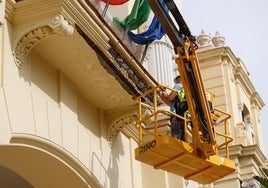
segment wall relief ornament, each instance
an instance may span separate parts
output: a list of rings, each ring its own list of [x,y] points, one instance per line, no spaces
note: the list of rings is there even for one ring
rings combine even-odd
[[[113,146],[117,136],[119,132],[132,133],[130,132],[135,133],[137,130],[138,129],[134,126],[137,119],[137,115],[136,115],[132,114],[134,115],[129,115],[121,118],[115,121],[110,127],[108,131],[108,136],[107,134],[109,144],[111,147]],[[130,134],[128,135],[125,136],[132,137],[135,141],[135,135]]]
[[[73,26],[68,23],[61,14],[49,19],[41,20],[30,28],[30,30],[24,31],[22,35],[20,35],[17,39],[18,42],[15,42],[13,54],[15,58],[15,62],[18,68],[22,68],[25,61],[30,51],[34,46],[35,45],[42,40],[46,39],[48,37],[56,35],[67,36],[73,34],[74,30]]]

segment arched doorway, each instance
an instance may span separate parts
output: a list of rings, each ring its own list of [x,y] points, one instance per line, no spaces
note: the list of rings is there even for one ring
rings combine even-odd
[[[95,187],[99,187],[98,183],[92,174],[73,156],[60,147],[55,145],[49,141],[32,135],[16,135],[12,137],[10,145],[4,145],[0,146],[0,173],[4,175],[0,178],[9,178],[10,181],[2,181],[2,183],[8,184],[4,187],[18,187],[27,188],[36,187],[40,188],[55,187],[73,188],[76,187],[82,188]],[[18,183],[23,183],[23,185],[14,186]]]

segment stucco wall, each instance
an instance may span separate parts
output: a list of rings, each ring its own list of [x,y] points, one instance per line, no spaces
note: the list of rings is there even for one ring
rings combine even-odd
[[[20,69],[15,65],[12,53],[12,26],[8,23],[4,29],[4,46],[1,66],[3,69],[1,76],[3,83],[0,89],[0,102],[1,106],[0,113],[0,130],[0,143],[9,145],[13,134],[17,134],[44,139],[49,141],[54,146],[62,149],[62,152],[67,152],[76,159],[78,163],[85,166],[95,177],[100,184],[104,187],[134,187],[139,187],[140,176],[135,176],[136,182],[133,182],[132,170],[139,171],[139,162],[133,163],[134,142],[132,149],[129,139],[122,135],[117,138],[119,143],[115,147],[111,149],[106,139],[108,123],[101,110],[97,108],[78,91],[75,85],[66,75],[56,69],[33,49],[28,56],[24,66]],[[28,179],[29,183],[32,180]]]

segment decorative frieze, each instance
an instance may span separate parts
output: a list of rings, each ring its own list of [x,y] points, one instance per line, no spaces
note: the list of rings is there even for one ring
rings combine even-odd
[[[135,115],[130,115],[121,118],[114,122],[109,129],[107,138],[108,138],[109,143],[111,147],[112,147],[117,136],[119,132],[130,132],[134,131],[135,133],[134,128],[137,132],[137,128],[134,127],[134,123],[136,122],[137,118],[137,116]],[[133,134],[129,135],[129,136],[133,137]],[[124,131],[123,129],[128,129]]]
[[[14,53],[16,66],[17,65],[20,68],[22,68],[27,56],[34,45],[40,41],[44,39],[52,33],[50,28],[46,27],[40,27],[42,28],[38,28],[30,32],[23,36],[16,46]]]
[[[24,31],[24,34],[19,36],[14,46],[14,52],[15,61],[16,65],[21,69],[30,51],[33,47],[35,45],[42,40],[50,36],[55,35],[61,35],[66,36],[70,35],[74,32],[74,28],[64,19],[62,15],[57,15],[55,17],[41,21],[33,27],[32,27],[30,31]],[[42,23],[41,25],[39,24]]]

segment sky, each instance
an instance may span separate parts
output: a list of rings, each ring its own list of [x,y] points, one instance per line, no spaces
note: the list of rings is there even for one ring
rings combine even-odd
[[[267,12],[268,4],[268,0],[197,0],[182,0],[183,10],[183,16],[193,35],[196,36],[200,34],[202,29],[213,37],[217,31],[223,36],[225,37],[225,45],[230,47],[236,57],[239,57],[244,63],[249,73],[249,77],[256,90],[266,105],[262,109],[260,118],[264,142],[266,158],[268,158],[268,136],[266,135],[268,132],[268,78],[264,78],[268,73],[268,48],[268,19],[268,10]]]

